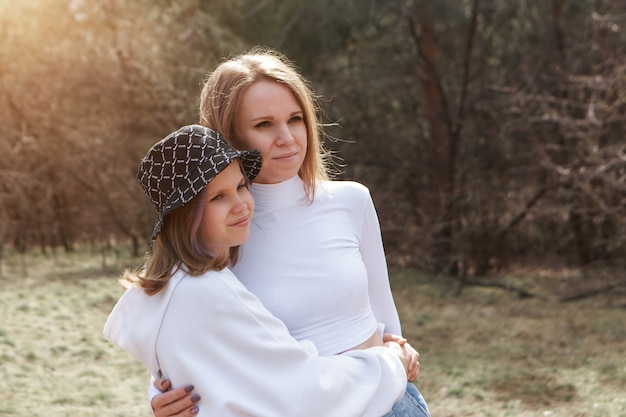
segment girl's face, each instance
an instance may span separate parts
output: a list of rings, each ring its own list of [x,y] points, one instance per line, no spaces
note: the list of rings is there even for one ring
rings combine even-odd
[[[233,162],[219,174],[208,184],[204,193],[204,211],[200,226],[201,237],[216,255],[221,254],[227,254],[230,247],[239,245],[246,241],[249,235],[250,224],[254,207],[254,202],[247,185],[239,163]]]
[[[263,161],[261,171],[254,181],[258,183],[269,184],[285,181],[297,175],[304,160],[307,149],[307,131],[302,109],[291,91],[285,86],[277,82],[266,80],[256,82],[247,88],[242,97],[238,115],[237,130],[239,134],[249,148],[258,150],[262,153]]]

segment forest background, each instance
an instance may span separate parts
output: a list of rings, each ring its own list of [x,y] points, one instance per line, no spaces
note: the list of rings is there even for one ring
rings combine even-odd
[[[336,178],[360,181],[370,188],[379,214],[396,299],[406,336],[417,343],[425,361],[419,385],[438,416],[626,416],[624,356],[626,341],[626,0],[220,0],[0,0],[0,378],[0,415],[150,415],[145,400],[147,377],[138,364],[102,339],[101,326],[121,290],[114,282],[123,267],[140,264],[154,221],[153,210],[135,180],[139,160],[153,143],[182,125],[197,122],[201,81],[223,58],[261,44],[284,52],[310,81],[324,109],[318,117],[327,125],[325,146],[334,152],[342,170]]]
[[[144,252],[154,216],[135,179],[138,162],[150,145],[181,125],[198,122],[199,91],[206,75],[223,58],[257,45],[273,47],[289,56],[311,82],[325,110],[319,117],[328,124],[326,145],[343,163],[339,178],[361,181],[371,189],[380,217],[390,264],[460,277],[465,282],[518,265],[577,267],[621,261],[626,254],[626,31],[626,2],[618,0],[432,1],[408,0],[281,1],[115,0],[33,0],[29,2],[2,0],[0,4],[0,248],[70,251],[83,242],[105,249],[121,241],[131,241],[135,255]]]
[[[0,1],[0,176],[0,247],[70,251],[83,242],[106,249],[121,241],[132,241],[134,254],[144,253],[154,216],[135,179],[138,162],[150,145],[180,126],[198,121],[199,92],[204,77],[221,59],[256,45],[266,45],[287,54],[311,82],[325,110],[319,117],[328,124],[326,146],[342,159],[340,178],[361,181],[371,189],[378,210],[390,264],[461,277],[484,276],[517,265],[582,267],[601,262],[613,264],[626,256],[626,9],[624,0],[485,1],[355,0],[282,1],[114,0],[35,0],[26,2]]]

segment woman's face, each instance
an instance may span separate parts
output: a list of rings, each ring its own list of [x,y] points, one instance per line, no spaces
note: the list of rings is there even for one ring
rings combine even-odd
[[[208,184],[204,193],[204,211],[200,226],[202,238],[216,255],[227,254],[230,247],[236,246],[245,242],[249,236],[250,224],[254,207],[254,202],[247,185],[239,163],[233,162],[219,174]]]
[[[249,148],[258,150],[262,153],[263,161],[261,171],[253,181],[264,184],[272,184],[287,180],[297,175],[304,160],[307,149],[307,130],[302,109],[291,91],[285,86],[277,82],[266,80],[256,82],[247,88],[242,97],[239,109],[237,130],[239,134]]]

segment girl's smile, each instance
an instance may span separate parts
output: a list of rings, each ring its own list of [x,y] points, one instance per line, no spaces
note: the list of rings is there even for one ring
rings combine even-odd
[[[212,180],[207,186],[204,192],[204,211],[200,226],[203,239],[210,248],[217,254],[227,253],[229,248],[241,244],[246,241],[249,235],[250,223],[254,207],[254,202],[247,185],[246,179],[238,162],[233,162]]]

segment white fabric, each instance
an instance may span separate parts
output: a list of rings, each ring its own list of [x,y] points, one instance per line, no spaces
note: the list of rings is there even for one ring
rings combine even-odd
[[[379,416],[385,414],[406,390],[406,376],[401,362],[385,348],[379,347],[328,357],[320,357],[311,342],[296,342],[282,322],[269,313],[256,297],[248,291],[228,269],[218,272],[213,271],[198,277],[191,277],[180,271],[172,278],[165,289],[155,296],[148,296],[138,289],[129,289],[119,300],[108,319],[104,329],[105,338],[129,352],[146,366],[153,376],[160,370],[171,380],[174,387],[192,383],[201,397],[199,416],[245,416],[268,417],[287,416],[312,417]]]
[[[378,329],[401,335],[401,329],[397,311],[392,296],[378,218],[368,189],[359,183],[346,181],[319,181],[313,204],[307,204],[302,180],[298,176],[290,180],[276,184],[252,184],[251,190],[255,201],[255,210],[249,240],[244,244],[241,258],[232,270],[240,281],[261,300],[265,307],[286,324],[291,334],[298,340],[307,339],[314,343],[320,354],[326,356],[345,351],[367,340]]]

